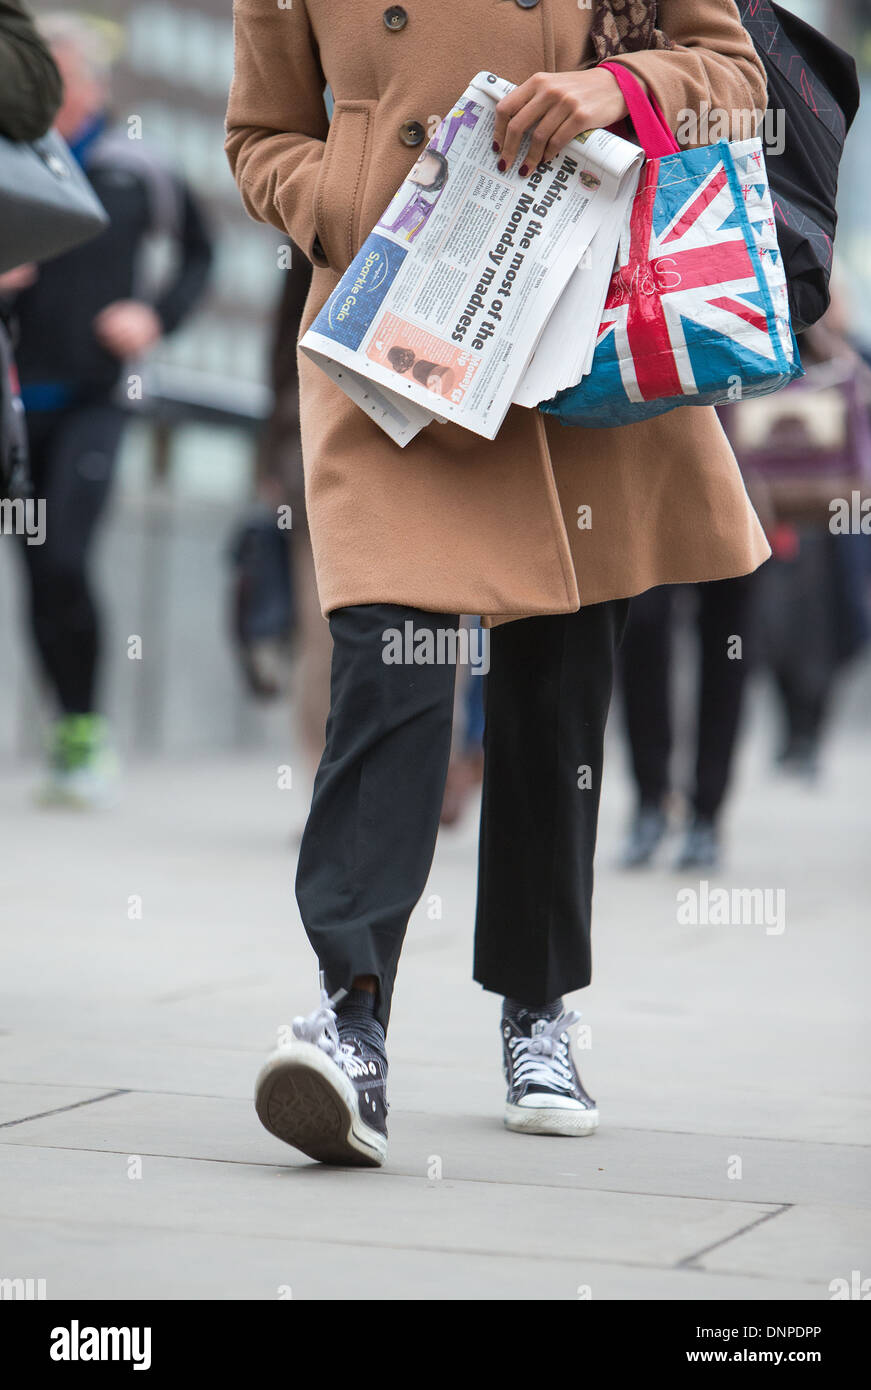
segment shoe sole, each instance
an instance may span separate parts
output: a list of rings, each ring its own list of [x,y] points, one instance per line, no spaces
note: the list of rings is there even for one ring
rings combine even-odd
[[[319,1047],[301,1042],[282,1048],[267,1061],[258,1076],[255,1089],[255,1108],[261,1123],[275,1137],[320,1163],[344,1166],[381,1166],[386,1159],[387,1139],[360,1120],[355,1088],[335,1064]]]
[[[584,1137],[593,1134],[598,1127],[599,1115],[596,1109],[577,1110],[554,1107],[541,1107],[537,1108],[506,1104],[504,1114],[504,1124],[509,1130],[522,1133],[571,1137]]]

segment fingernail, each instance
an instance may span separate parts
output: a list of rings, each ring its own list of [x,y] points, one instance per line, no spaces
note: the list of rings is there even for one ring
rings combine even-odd
[[[494,153],[499,153],[500,147],[498,143],[494,141],[492,145],[492,149]]]
[[[524,163],[519,169],[519,173],[521,177],[526,177],[529,172],[528,164]]]
[[[506,163],[504,159],[500,159],[497,164],[497,168],[499,172],[505,172],[507,167]]]

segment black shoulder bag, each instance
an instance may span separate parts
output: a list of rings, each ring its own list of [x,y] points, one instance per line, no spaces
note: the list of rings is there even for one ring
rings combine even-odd
[[[821,318],[830,304],[829,286],[837,221],[837,197],[839,169],[847,134],[858,110],[860,95],[855,62],[852,57],[815,29],[772,0],[737,0],[742,19],[766,70],[769,87],[769,109],[785,112],[785,148],[781,154],[765,152],[777,222],[778,240],[785,260],[794,330],[801,333]]]

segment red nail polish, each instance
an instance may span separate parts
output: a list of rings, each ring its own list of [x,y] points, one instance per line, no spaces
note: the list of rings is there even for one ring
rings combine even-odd
[[[504,159],[500,159],[497,164],[497,168],[499,172],[505,172],[507,167],[506,163]]]
[[[529,168],[527,164],[524,163],[520,168],[519,173],[521,177],[526,177],[529,172]]]
[[[500,147],[498,143],[494,141],[492,145],[492,149],[494,153],[499,153]]]

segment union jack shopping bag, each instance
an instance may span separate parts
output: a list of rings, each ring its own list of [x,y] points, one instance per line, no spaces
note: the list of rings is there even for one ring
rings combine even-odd
[[[685,405],[716,405],[775,392],[803,373],[791,324],[785,270],[778,243],[762,144],[758,138],[681,151],[656,102],[647,96],[628,69],[606,63],[624,92],[638,139],[648,155],[609,289],[590,372],[575,386],[562,391],[539,408],[571,426],[612,426],[636,422]]]

